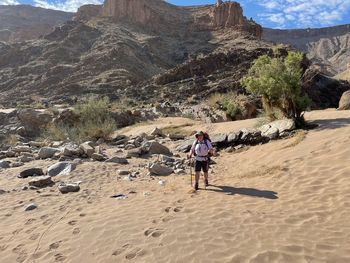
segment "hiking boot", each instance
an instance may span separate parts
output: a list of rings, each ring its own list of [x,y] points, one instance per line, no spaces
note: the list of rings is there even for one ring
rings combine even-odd
[[[208,187],[209,185],[208,179],[205,179],[205,186]]]
[[[199,190],[199,186],[198,183],[195,183],[194,186],[194,190],[197,190],[195,191]]]

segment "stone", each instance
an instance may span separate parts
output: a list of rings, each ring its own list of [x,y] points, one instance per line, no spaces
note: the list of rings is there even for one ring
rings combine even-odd
[[[29,181],[29,186],[33,186],[36,187],[41,188],[54,185],[54,182],[53,182],[51,177],[49,176],[38,176],[40,177],[36,177]]]
[[[241,136],[239,142],[243,144],[252,145],[260,143],[262,140],[261,132],[260,130],[251,128],[252,129],[242,129],[241,132]]]
[[[28,144],[32,147],[40,147],[38,148],[43,147],[45,146],[45,142],[30,141]]]
[[[162,131],[158,128],[155,128],[150,134],[150,135],[155,136],[164,137],[164,135]]]
[[[174,163],[176,160],[173,158],[166,155],[160,155],[158,156],[160,161],[166,163]]]
[[[44,127],[49,123],[52,121],[53,117],[51,113],[47,111],[43,111],[27,108],[29,109],[25,109],[19,110],[18,109],[17,116],[25,130],[25,135],[28,136],[32,137],[36,136],[40,134],[40,129]]]
[[[76,166],[76,164],[70,162],[66,162],[62,161],[64,162],[59,162],[55,164],[50,166],[48,169],[47,174],[52,177],[60,175],[67,175],[74,170],[75,170]]]
[[[91,157],[95,152],[93,145],[93,143],[89,141],[90,142],[85,142],[80,145],[80,147],[83,152],[84,153],[89,157]]]
[[[109,159],[106,160],[106,162],[108,162],[120,164],[127,164],[129,163],[127,159],[122,157],[118,157],[117,156],[113,157]]]
[[[67,156],[69,157],[80,156],[82,153],[82,151],[79,146],[73,143],[69,143],[64,146],[63,145],[62,152],[61,152],[63,156]]]
[[[141,148],[142,152],[146,154],[160,154],[167,155],[171,156],[172,154],[169,148],[155,141],[150,141],[144,143]]]
[[[162,166],[162,165],[156,163],[152,163],[149,167],[149,171],[152,175],[161,176],[167,176],[173,173],[174,172],[173,169],[166,166]]]
[[[11,158],[16,156],[16,153],[13,151],[6,151],[5,153],[6,157]]]
[[[180,143],[176,148],[177,151],[185,153],[190,151],[191,148],[194,142],[194,139],[190,139]]]
[[[128,198],[126,195],[122,194],[114,194],[116,195],[113,195],[110,197],[118,200],[123,200]]]
[[[125,175],[129,175],[130,173],[130,171],[126,170],[118,170],[118,175],[125,176]]]
[[[8,192],[2,189],[0,189],[0,195],[5,194]]]
[[[228,144],[233,144],[237,142],[238,142],[238,141],[240,137],[240,132],[232,132],[228,134],[227,141]]]
[[[31,204],[30,204],[26,206],[25,205],[24,211],[31,211],[36,209],[39,207],[35,204],[33,203]]]
[[[0,168],[5,169],[10,168],[10,163],[7,161],[0,161]]]
[[[28,146],[17,146],[13,148],[12,147],[12,151],[16,153],[28,152],[28,153],[32,152],[32,149]]]
[[[211,141],[213,145],[217,146],[221,146],[227,143],[227,136],[228,138],[227,134],[216,134],[212,136],[211,137]]]
[[[40,149],[38,153],[38,157],[41,159],[43,159],[52,158],[58,151],[59,153],[59,149],[50,147],[44,147]]]
[[[26,169],[22,171],[21,171],[18,177],[21,178],[25,178],[35,176],[39,176],[44,175],[44,173],[42,169],[40,168],[28,168],[30,169]]]
[[[104,155],[96,153],[93,153],[91,157],[93,160],[100,161],[105,161],[105,159],[106,159]]]
[[[339,105],[338,110],[350,110],[350,90],[348,91],[347,91],[343,93],[339,102]]]
[[[35,160],[34,156],[28,153],[24,153],[23,155],[18,158],[19,161],[23,163],[30,162]]]
[[[126,157],[127,158],[129,158],[136,157],[136,158],[141,156],[141,148],[135,148],[133,149],[127,150]]]
[[[80,191],[80,187],[78,183],[60,183],[58,186],[59,191],[63,194],[69,193],[72,192],[76,192]]]
[[[267,124],[262,126],[258,129],[261,131],[261,135],[264,137],[266,137],[272,140],[275,139],[277,139],[279,136],[279,131],[277,127],[273,126],[270,125],[272,124]]]
[[[278,129],[279,131],[279,135],[282,136],[294,130],[296,127],[295,121],[291,119],[285,119],[281,120],[277,120],[273,122],[270,123],[271,127],[274,127]]]
[[[173,172],[176,174],[184,174],[187,172],[183,169],[177,169]]]

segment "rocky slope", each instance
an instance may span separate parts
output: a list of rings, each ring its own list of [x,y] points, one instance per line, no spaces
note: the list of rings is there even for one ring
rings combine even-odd
[[[51,10],[35,7],[27,5],[5,6],[0,6],[0,41],[11,42],[22,41],[26,40],[35,39],[39,37],[52,31],[53,27],[72,19],[74,13],[60,12],[62,11]]]
[[[350,61],[350,25],[342,25],[333,27],[317,29],[280,30],[264,28],[263,33],[263,38],[269,41],[272,41],[276,43],[281,43],[288,44],[301,51],[307,53],[308,57],[314,62],[315,66],[325,73],[334,76],[346,70],[347,66]]]

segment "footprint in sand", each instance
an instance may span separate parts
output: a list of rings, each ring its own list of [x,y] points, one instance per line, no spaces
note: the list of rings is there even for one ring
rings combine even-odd
[[[125,257],[127,260],[131,260],[137,258],[135,257],[140,257],[146,254],[145,253],[141,248],[135,248],[131,250]]]
[[[87,215],[84,213],[79,214],[80,217],[85,217]]]
[[[61,241],[57,241],[57,242],[50,244],[49,249],[51,250],[55,250],[59,248],[61,243],[63,242]]]
[[[172,216],[166,216],[161,219],[163,223],[164,222],[168,222],[174,219],[174,217]]]
[[[181,212],[183,208],[184,207],[177,207],[172,210],[177,213],[177,212]]]
[[[25,225],[29,225],[36,221],[36,219],[32,218],[30,219],[28,219],[25,224]]]
[[[116,249],[112,254],[113,256],[117,256],[121,254],[126,251],[130,246],[131,248],[130,244],[126,244],[124,245],[120,248]]]
[[[30,240],[34,240],[33,241],[38,239],[40,235],[40,233],[36,233],[32,235],[29,237]]]
[[[63,254],[59,253],[54,255],[55,259],[56,262],[60,262],[65,260],[66,258]]]
[[[17,258],[16,257],[16,262],[21,263],[25,261],[26,261],[26,260],[28,256],[26,252],[21,252]]]
[[[76,235],[80,233],[80,229],[78,228],[74,228],[72,234],[75,235]]]
[[[166,209],[165,207],[165,212],[169,213],[171,211],[171,207],[167,207]]]
[[[48,218],[50,216],[48,215],[44,215],[39,218],[43,220]]]
[[[69,221],[68,224],[72,226],[74,226],[78,223],[77,222],[76,220],[71,220],[73,221]]]
[[[151,228],[147,230],[144,233],[144,235],[148,237],[153,236],[151,237],[157,238],[161,236],[164,232],[164,230],[160,229],[155,229]]]
[[[5,251],[8,247],[8,245],[1,245],[0,248],[0,252]]]

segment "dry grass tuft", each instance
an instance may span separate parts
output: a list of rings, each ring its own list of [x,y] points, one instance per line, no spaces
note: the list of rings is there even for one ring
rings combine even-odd
[[[256,170],[246,172],[239,174],[238,173],[238,178],[242,179],[243,178],[248,178],[263,177],[269,175],[276,175],[276,174],[281,172],[285,170],[280,166],[278,165],[275,166],[267,167],[268,166],[263,166]]]
[[[294,133],[294,135],[289,139],[292,141],[290,141],[281,148],[284,149],[297,146],[299,144],[306,138],[307,132],[304,130],[299,130]]]
[[[189,127],[193,125],[192,124],[186,123],[187,124],[177,125],[172,125],[165,127],[161,128],[162,133],[166,135],[169,134],[173,134],[185,136],[190,136],[196,133],[194,132],[196,131],[184,129],[185,127]]]

